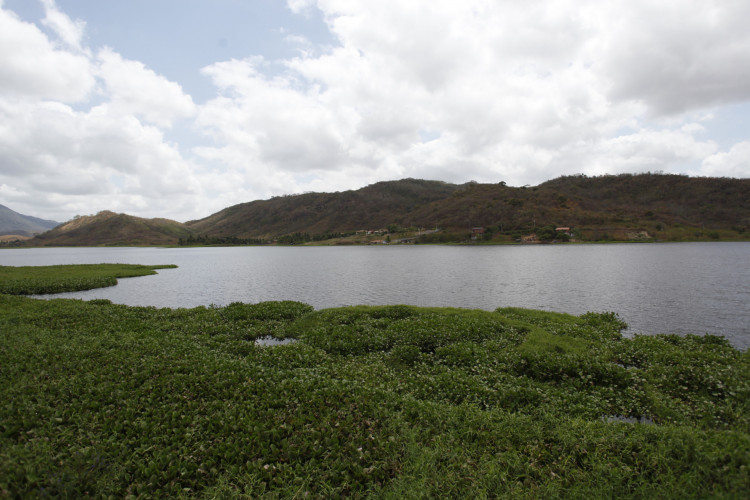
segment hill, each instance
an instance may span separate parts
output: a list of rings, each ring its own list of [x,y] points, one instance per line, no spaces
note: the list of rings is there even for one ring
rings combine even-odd
[[[77,217],[61,225],[26,242],[30,246],[87,246],[110,245],[155,245],[176,244],[180,238],[186,237],[192,233],[181,223],[166,219],[147,219],[106,211],[102,211],[95,215]]]
[[[698,178],[676,175],[649,174],[627,175],[588,177],[582,175],[561,177],[536,186],[516,188],[490,184],[474,184],[453,194],[450,198],[415,211],[411,217],[422,225],[436,224],[441,227],[454,229],[481,226],[494,231],[518,234],[536,232],[545,227],[569,227],[574,229],[577,236],[584,240],[637,239],[642,235],[663,240],[726,239],[750,237],[750,179]]]
[[[60,224],[57,222],[43,219],[18,213],[3,205],[0,205],[0,236],[11,235],[15,235],[23,237],[28,237],[49,230]]]
[[[381,182],[353,191],[330,193],[309,193],[298,195],[277,197],[235,205],[201,220],[187,222],[186,226],[202,234],[220,237],[234,236],[242,238],[270,238],[298,232],[319,235],[354,231],[365,228],[383,228],[394,223],[411,225],[408,220],[411,213],[423,206],[445,199],[457,190],[459,186],[438,181],[406,179],[398,181]]]
[[[487,237],[515,239],[523,235],[561,227],[570,227],[577,238],[587,240],[661,239],[666,240],[741,239],[750,237],[750,179],[694,178],[679,175],[645,174],[589,177],[581,175],[561,177],[533,187],[509,187],[505,183],[491,184],[470,183],[462,185],[411,179],[374,184],[358,190],[338,193],[309,193],[235,205],[201,220],[187,222],[186,226],[201,234],[212,237],[276,238],[295,233],[305,233],[311,239],[320,239],[328,235],[366,229],[399,228],[441,228],[441,233],[423,237],[423,241],[459,241],[467,238],[472,227],[485,227]]]
[[[36,246],[139,245],[158,245],[182,243],[259,243],[275,240],[281,243],[299,243],[328,240],[332,243],[362,243],[381,238],[382,231],[398,234],[392,238],[423,242],[461,242],[471,239],[472,228],[481,227],[479,239],[497,242],[550,240],[572,238],[583,241],[663,240],[667,241],[750,240],[750,179],[704,178],[649,173],[645,174],[590,177],[582,175],[560,177],[535,186],[511,187],[502,182],[495,184],[470,183],[459,185],[436,181],[409,179],[376,183],[357,190],[283,196],[234,205],[202,219],[181,223],[165,219],[146,219],[105,211],[93,216],[79,217],[25,243]],[[363,237],[364,230],[378,231],[378,236]],[[555,228],[571,228],[563,232]]]

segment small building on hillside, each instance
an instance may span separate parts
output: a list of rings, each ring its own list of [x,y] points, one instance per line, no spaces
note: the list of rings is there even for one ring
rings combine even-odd
[[[485,228],[481,227],[473,227],[471,231],[471,240],[475,240],[482,237],[485,233]]]

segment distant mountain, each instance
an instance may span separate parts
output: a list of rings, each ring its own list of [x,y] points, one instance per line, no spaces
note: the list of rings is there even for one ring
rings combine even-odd
[[[175,244],[182,238],[190,235],[191,231],[182,224],[173,220],[163,219],[147,219],[106,211],[102,211],[95,215],[77,217],[59,226],[28,241],[27,245],[38,246],[87,246],[110,245],[162,245]]]
[[[0,235],[10,235],[29,236],[46,231],[60,224],[57,222],[20,214],[3,205],[0,205]]]
[[[377,183],[358,190],[333,193],[316,193],[279,197],[232,206],[201,220],[187,222],[186,226],[200,234],[213,237],[274,238],[293,233],[306,233],[311,236],[368,229],[381,229],[389,226],[439,228],[453,241],[464,239],[472,227],[483,227],[497,235],[501,233],[515,237],[534,232],[543,227],[572,227],[580,239],[596,240],[649,238],[671,240],[714,239],[750,239],[750,179],[704,178],[649,173],[589,177],[582,175],[560,177],[537,186],[511,187],[502,182],[497,184],[470,183],[462,185],[412,179]]]

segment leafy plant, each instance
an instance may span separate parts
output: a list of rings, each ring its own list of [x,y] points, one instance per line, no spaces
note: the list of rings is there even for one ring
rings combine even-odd
[[[117,278],[144,276],[155,274],[157,269],[175,268],[175,265],[163,265],[151,266],[124,264],[85,264],[81,265],[33,266],[16,267],[0,266],[0,293],[15,295],[46,294],[80,291],[117,285]]]
[[[107,301],[39,300],[0,293],[0,497],[248,497],[253,498],[408,497],[495,497],[742,498],[750,488],[750,357],[716,336],[621,336],[622,321],[613,313],[590,313],[578,316],[510,308],[493,311],[402,306],[350,307],[315,311],[307,305],[289,301],[173,310],[119,305]],[[258,347],[253,340],[268,335],[298,339],[287,345]]]

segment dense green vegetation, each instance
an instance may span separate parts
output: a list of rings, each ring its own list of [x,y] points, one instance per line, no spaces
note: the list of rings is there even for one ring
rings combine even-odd
[[[85,496],[305,498],[313,497],[470,498],[493,497],[528,498],[744,498],[750,486],[750,357],[716,336],[621,336],[622,322],[613,313],[569,315],[517,309],[489,311],[401,306],[340,308],[318,311],[294,301],[173,310],[117,305],[108,301],[40,300],[0,294],[0,496],[74,498]],[[297,339],[296,343],[266,348],[253,341],[268,336]]]
[[[80,291],[116,285],[118,278],[134,277],[155,274],[157,269],[174,268],[174,265],[166,265],[152,266],[125,264],[83,264],[77,265],[42,266],[24,266],[20,267],[0,266],[0,294],[20,295],[37,294],[45,294]]]

